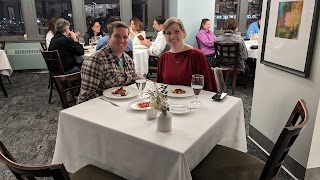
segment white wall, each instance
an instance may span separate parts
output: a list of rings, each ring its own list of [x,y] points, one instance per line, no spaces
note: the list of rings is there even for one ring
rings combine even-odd
[[[215,1],[213,0],[196,0],[198,1],[190,0],[171,0],[169,6],[169,17],[176,17],[182,20],[183,23],[185,27],[187,34],[185,41],[188,44],[194,47],[197,47],[197,45],[195,37],[199,29],[201,21],[203,18],[207,18],[211,20],[211,30],[213,31],[215,3]]]
[[[314,132],[315,121],[320,93],[320,52],[316,50],[320,49],[320,40],[318,36],[315,43],[311,73],[309,78],[303,78],[277,69],[261,64],[259,58],[257,62],[255,84],[253,95],[253,99],[251,119],[251,125],[263,134],[273,142],[275,142],[288,119],[297,101],[301,98],[305,100],[309,113],[309,122],[300,135],[291,149],[289,155],[302,165],[307,168],[308,159],[319,158],[319,156],[309,156],[310,147],[313,134],[319,134],[319,132]],[[262,26],[260,27],[264,28],[264,23],[266,3],[268,1],[264,1],[263,3]],[[261,51],[261,42],[262,38],[260,38],[260,42],[259,51]],[[319,25],[317,33],[318,35],[320,31]],[[288,58],[290,58],[290,54],[288,54]]]
[[[309,160],[307,166],[308,170],[310,168],[315,168],[320,167],[320,156],[318,156],[318,154],[320,151],[320,101],[319,101],[317,113],[316,120],[314,127],[313,135],[310,152],[309,156]]]
[[[149,20],[148,18],[149,29],[152,29],[154,17],[158,16],[162,16],[162,1],[160,0],[148,0],[148,16]]]

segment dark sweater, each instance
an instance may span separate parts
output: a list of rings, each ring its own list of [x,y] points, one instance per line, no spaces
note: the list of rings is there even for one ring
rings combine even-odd
[[[84,54],[84,49],[81,44],[77,43],[79,42],[74,42],[73,39],[69,38],[62,34],[58,34],[58,32],[52,39],[50,43],[50,45],[48,49],[50,51],[54,50],[58,50],[64,69],[64,71],[67,71],[71,69],[75,66],[76,66],[76,61],[75,56],[80,56]]]

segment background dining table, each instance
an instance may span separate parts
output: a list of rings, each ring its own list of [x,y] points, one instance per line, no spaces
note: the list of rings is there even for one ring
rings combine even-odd
[[[93,99],[67,109],[61,111],[59,115],[57,138],[55,148],[52,164],[60,163],[64,164],[68,172],[74,172],[87,164],[91,164],[114,173],[128,179],[179,180],[192,180],[190,172],[212,149],[215,145],[220,144],[246,152],[247,150],[243,104],[241,99],[231,96],[227,96],[223,101],[214,101],[210,98],[216,93],[202,90],[198,98],[203,104],[187,114],[177,115],[173,115],[172,120],[172,131],[165,133],[156,130],[156,120],[150,121],[146,120],[146,111],[131,110],[128,105],[137,98],[123,99],[117,100],[112,98],[112,101],[121,107],[117,107],[99,98]],[[176,97],[169,98],[170,104],[180,104],[191,105],[190,101],[195,100],[193,96],[180,98]],[[147,81],[146,91],[153,83]],[[192,91],[191,87],[181,87],[187,91]],[[168,86],[167,90],[172,91],[172,86]],[[131,85],[130,88],[136,88],[135,85]]]
[[[258,49],[251,49],[251,46],[254,45],[258,46],[258,42],[249,41],[245,41],[245,43],[247,50],[248,54],[248,58],[250,58],[257,59],[258,55]]]
[[[11,75],[13,71],[9,61],[6,54],[4,50],[0,50],[0,74],[5,75],[10,77],[10,75]]]

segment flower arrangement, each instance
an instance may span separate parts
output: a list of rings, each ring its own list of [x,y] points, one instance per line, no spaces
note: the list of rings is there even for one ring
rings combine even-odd
[[[169,86],[167,85],[162,85],[159,87],[158,88],[155,82],[152,87],[148,90],[146,94],[150,96],[151,100],[150,102],[150,106],[154,107],[157,110],[159,110],[165,113],[168,111],[169,111],[169,104],[167,99],[167,95],[168,91],[165,89]]]

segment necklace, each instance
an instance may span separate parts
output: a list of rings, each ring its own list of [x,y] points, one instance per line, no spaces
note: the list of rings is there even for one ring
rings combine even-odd
[[[182,52],[180,52],[180,55],[177,61],[175,59],[173,55],[173,53],[171,53],[173,59],[176,64],[179,63],[180,57],[181,59]]]

